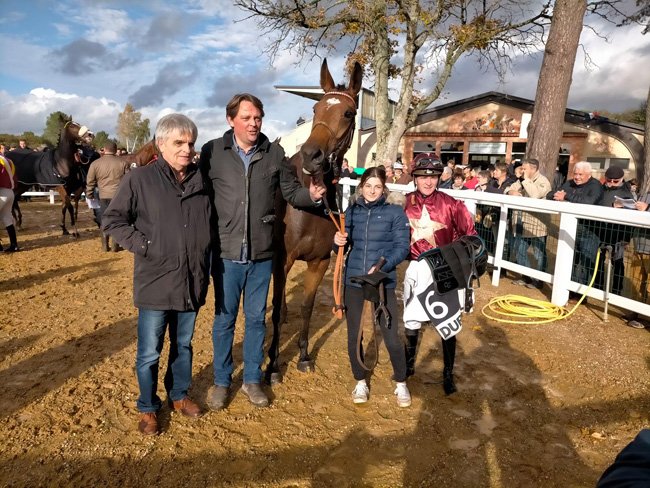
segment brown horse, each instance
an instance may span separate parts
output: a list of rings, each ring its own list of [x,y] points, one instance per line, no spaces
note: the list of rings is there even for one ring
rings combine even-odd
[[[285,289],[288,274],[297,259],[307,262],[304,280],[304,299],[302,305],[302,324],[298,341],[300,352],[297,369],[304,372],[312,371],[314,366],[308,352],[308,333],[316,292],[328,267],[336,228],[327,214],[330,208],[337,208],[336,197],[336,186],[343,157],[350,146],[354,132],[357,109],[357,96],[361,88],[363,72],[360,65],[355,63],[348,86],[336,86],[329,71],[325,60],[321,66],[320,84],[325,93],[319,102],[315,103],[312,129],[309,137],[298,152],[289,160],[298,175],[303,175],[303,185],[308,187],[311,179],[322,182],[328,187],[323,206],[313,211],[300,211],[287,204],[279,194],[276,200],[276,217],[274,233],[273,288],[273,336],[269,351],[270,362],[266,372],[266,380],[272,383],[280,382],[282,378],[278,362],[281,326],[287,318]]]
[[[78,146],[83,142],[89,142],[90,132],[85,126],[81,126],[70,118],[61,117],[59,121],[61,128],[60,132],[59,143],[54,150],[44,152],[22,151],[12,151],[8,155],[16,167],[16,179],[17,183],[14,189],[15,199],[13,208],[17,226],[22,226],[22,213],[18,205],[18,198],[32,186],[56,187],[62,198],[62,226],[63,235],[69,234],[65,225],[65,212],[70,211],[71,226],[76,226],[76,213],[72,207],[71,202],[73,198],[78,204],[78,196],[75,200],[75,194],[80,195],[83,190],[83,181],[79,167]],[[75,227],[74,235],[79,235]]]
[[[135,153],[122,156],[125,159],[130,163],[131,163],[131,167],[136,167],[145,166],[149,164],[157,159],[157,149],[155,143],[155,139],[153,139],[144,145]]]

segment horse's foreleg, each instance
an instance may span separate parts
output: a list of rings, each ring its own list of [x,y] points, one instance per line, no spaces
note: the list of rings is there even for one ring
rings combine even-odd
[[[266,371],[266,383],[273,384],[282,382],[282,375],[279,365],[279,347],[282,325],[286,319],[286,302],[285,298],[286,278],[288,274],[288,270],[286,266],[286,254],[282,251],[278,251],[274,257],[273,268],[273,285],[272,308],[272,315],[273,333],[271,343],[268,351],[269,361]]]
[[[314,305],[315,297],[318,288],[329,265],[329,258],[322,260],[310,261],[304,276],[304,299],[301,307],[302,325],[299,336],[298,342],[300,353],[297,368],[302,372],[310,372],[314,370],[314,364],[309,355],[308,349],[309,335],[309,327]]]
[[[68,195],[63,186],[57,186],[57,190],[62,201],[62,222],[61,220],[62,235],[70,235],[66,227],[65,222],[66,213],[67,209],[70,204],[70,200]]]
[[[20,207],[19,208],[18,196],[16,196],[13,202],[12,209],[12,216],[14,220],[15,224],[15,227],[20,230],[22,227],[22,213]]]
[[[74,229],[73,234],[74,237],[79,237],[79,232],[76,225],[78,218],[78,207],[80,196],[80,192],[79,194],[75,194],[74,199],[74,208],[71,204],[70,209],[71,216],[71,225]]]

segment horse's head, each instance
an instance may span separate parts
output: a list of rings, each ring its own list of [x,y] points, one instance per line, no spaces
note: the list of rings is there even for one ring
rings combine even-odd
[[[359,63],[355,63],[348,86],[336,86],[328,69],[326,59],[321,66],[320,84],[325,93],[321,99],[314,105],[314,115],[311,134],[300,150],[302,158],[302,169],[305,174],[318,178],[328,171],[329,167],[335,160],[339,165],[344,154],[350,146],[354,134],[355,120],[357,109],[357,96],[361,88],[362,80],[362,69]]]
[[[64,122],[62,132],[61,130],[60,144],[67,144],[74,146],[81,144],[91,144],[94,138],[94,133],[89,130],[88,127],[79,124],[71,119],[69,119]]]
[[[71,117],[61,117],[60,120],[61,127],[59,143],[54,152],[54,162],[56,174],[61,178],[66,178],[70,175],[72,167],[80,163],[78,150],[81,144],[87,144],[91,143],[94,136],[87,127],[74,122]]]

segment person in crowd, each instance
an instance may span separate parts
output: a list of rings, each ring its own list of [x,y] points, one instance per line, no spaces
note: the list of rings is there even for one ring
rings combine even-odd
[[[511,186],[515,181],[514,177],[509,177],[507,169],[508,164],[501,162],[495,163],[493,178],[489,182],[487,187],[485,191],[491,193],[503,194],[507,188]]]
[[[9,247],[4,250],[0,243],[0,252],[5,252],[9,253],[19,251],[16,232],[13,221],[12,213],[11,212],[14,200],[15,176],[15,167],[12,161],[4,155],[0,155],[0,222],[6,230],[9,237],[10,243]]]
[[[2,143],[0,143],[0,155],[4,156],[7,151],[7,149],[6,144]]]
[[[531,247],[535,260],[534,270],[546,271],[547,261],[546,243],[548,232],[548,221],[547,214],[538,214],[531,212],[514,209],[512,217],[512,232],[513,238],[512,245],[514,254],[517,264],[531,268],[528,251]],[[507,195],[521,196],[539,199],[544,199],[551,190],[550,180],[539,172],[539,160],[532,158],[527,158],[522,161],[523,180],[516,180],[507,190]],[[514,284],[540,289],[543,287],[543,281],[526,276],[513,281]]]
[[[636,178],[631,178],[627,183],[629,184],[630,190],[637,199],[639,196],[639,192],[637,180]]]
[[[477,175],[478,181],[474,189],[476,191],[486,191],[488,186],[491,179],[491,175],[489,170],[480,170]]]
[[[24,151],[30,151],[33,150],[29,147],[28,147],[25,139],[19,139],[18,143],[19,145],[19,150]]]
[[[405,172],[403,162],[398,161],[393,164],[394,177],[392,183],[404,185],[410,183],[411,179],[410,175]]]
[[[100,227],[103,213],[109,205],[118,188],[120,182],[124,176],[130,169],[130,164],[123,158],[116,156],[117,146],[115,142],[111,141],[107,141],[103,147],[103,155],[91,164],[86,180],[86,188],[85,193],[87,198],[91,199],[95,199],[99,201],[99,207],[95,214],[96,221]],[[107,253],[111,248],[114,252],[118,250],[117,244],[114,239],[112,244],[109,248],[109,235],[102,231],[101,236],[102,250]]]
[[[632,232],[631,237],[631,241],[633,252],[633,267],[638,266],[640,271],[640,282],[638,290],[634,291],[636,300],[647,303],[649,298],[650,254],[650,229],[639,227],[635,227]],[[644,329],[650,321],[646,318],[642,318],[636,311],[623,317],[631,328]],[[650,210],[650,191],[644,195],[640,196],[634,205],[636,210],[645,212]]]
[[[464,169],[465,181],[465,186],[469,189],[474,190],[478,183],[478,173],[480,170],[480,166],[474,165],[470,165]]]
[[[454,182],[453,179],[453,169],[449,166],[445,166],[439,180],[438,189],[451,189]]]
[[[349,165],[349,162],[347,158],[344,158],[342,162],[341,171],[341,177],[343,178],[347,177],[349,178],[356,179],[357,175],[354,171]]]
[[[522,181],[524,177],[524,171],[522,165],[523,164],[521,160],[518,160],[514,163],[513,168],[513,177],[518,180]]]
[[[465,186],[465,177],[463,173],[463,172],[456,171],[453,176],[453,182],[451,188],[451,189],[458,190],[465,190],[469,189]]]
[[[386,181],[389,183],[394,183],[394,178],[395,176],[392,163],[388,162],[382,167],[384,167],[386,175]]]
[[[108,233],[124,248],[134,253],[134,302],[138,310],[136,369],[140,392],[136,407],[141,413],[138,429],[144,435],[155,435],[158,431],[157,413],[163,404],[157,394],[159,361],[167,327],[169,331],[169,358],[164,384],[171,408],[188,417],[202,416],[201,408],[188,397],[192,374],[192,340],[198,311],[205,302],[210,277],[211,223],[211,200],[208,188],[199,169],[192,161],[198,131],[193,121],[181,114],[170,114],[160,118],[155,131],[155,141],[160,154],[154,163],[127,173],[102,218],[103,230]]]
[[[551,190],[547,195],[547,199],[551,200],[594,205],[601,200],[603,192],[602,184],[592,176],[592,165],[586,161],[580,161],[573,167],[573,178],[562,185],[561,189],[557,191]],[[576,236],[575,253],[576,260],[573,270],[572,279],[582,284],[588,284],[594,269],[594,265],[600,242],[590,225],[584,222],[579,222]],[[570,291],[570,300],[575,301],[579,298],[578,294]]]
[[[613,267],[612,292],[616,294],[622,294],[624,279],[624,255],[626,243],[630,241],[630,234],[628,226],[609,223],[604,223],[598,227],[597,233],[602,245],[611,246],[612,252],[611,258]],[[636,196],[631,190],[629,183],[624,181],[624,170],[619,167],[610,167],[606,170],[602,196],[597,205],[622,208],[623,206],[620,199],[637,200]],[[601,260],[597,281],[598,288],[604,289],[605,274],[604,269],[604,260]]]
[[[447,160],[446,165],[448,167],[453,171],[451,172],[455,171],[457,164],[456,166],[456,162],[454,158],[451,158]]]
[[[419,154],[414,160],[412,175],[415,181],[416,191],[406,195],[405,211],[411,228],[409,259],[416,260],[421,253],[434,248],[448,245],[461,236],[476,235],[473,218],[464,203],[443,192],[437,191],[438,180],[443,170],[443,165],[439,159],[425,154]],[[404,315],[405,333],[407,341],[406,350],[407,372],[409,376],[415,373],[416,352],[422,323],[420,319],[419,310],[415,313],[410,303],[416,303],[418,299],[410,300],[407,296],[407,290],[415,290],[414,277],[417,282],[417,262],[412,262],[407,270],[404,284],[405,296]],[[456,335],[442,339],[443,361],[443,389],[448,396],[457,390],[453,378],[456,344]],[[441,321],[459,315],[462,304],[458,301],[445,303],[443,307],[448,313],[440,317]],[[432,298],[427,298],[427,302],[434,305],[437,297],[434,293]],[[430,285],[430,283],[419,283],[417,289]]]
[[[370,274],[379,270],[377,263],[383,258],[384,262],[380,269],[389,275],[385,281],[385,301],[389,316],[379,315],[384,319],[380,324],[381,332],[388,351],[393,370],[393,377],[396,383],[395,393],[399,407],[408,407],[411,403],[411,397],[406,382],[406,362],[404,345],[398,332],[398,309],[395,291],[396,283],[396,268],[409,254],[409,224],[402,207],[386,203],[387,194],[385,170],[381,167],[373,167],[366,170],[362,176],[357,191],[356,201],[345,210],[345,232],[336,232],[334,239],[335,246],[346,246],[349,250],[346,261],[344,300],[346,312],[349,357],[353,375],[357,383],[352,393],[353,403],[364,403],[368,401],[369,387],[366,378],[366,370],[360,362],[363,358],[363,350],[359,341],[364,300],[364,292],[360,285],[351,281],[352,277]]]
[[[264,111],[262,101],[254,95],[245,93],[235,95],[226,105],[226,119],[231,128],[219,138],[209,141],[202,147],[200,164],[211,190],[218,234],[213,251],[212,268],[215,293],[215,315],[213,325],[214,369],[214,384],[208,392],[207,404],[212,410],[224,409],[228,397],[234,368],[232,352],[235,328],[242,293],[244,297],[245,330],[243,344],[243,392],[255,406],[266,407],[270,401],[261,386],[264,355],[263,347],[266,329],[265,318],[267,297],[272,269],[272,244],[275,196],[277,191],[294,207],[306,208],[319,206],[326,189],[322,184],[312,184],[310,188],[304,188],[286,158],[282,147],[277,143],[271,143],[261,130]]]

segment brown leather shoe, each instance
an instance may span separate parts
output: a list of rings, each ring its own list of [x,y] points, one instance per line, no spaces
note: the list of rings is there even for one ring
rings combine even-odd
[[[140,420],[138,426],[138,430],[144,435],[156,435],[158,432],[158,427],[157,416],[155,412],[147,412],[141,414]]]
[[[190,397],[186,397],[181,400],[172,402],[172,409],[179,412],[188,417],[196,418],[202,416],[202,412],[200,407],[195,403],[188,398]]]

